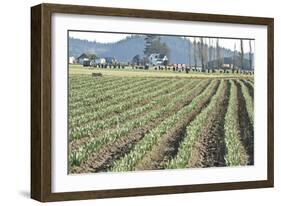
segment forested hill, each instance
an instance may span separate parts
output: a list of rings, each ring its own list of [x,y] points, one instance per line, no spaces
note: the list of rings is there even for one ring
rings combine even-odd
[[[83,40],[71,38],[69,40],[69,56],[79,57],[82,53],[93,53],[100,57],[114,57],[120,61],[131,61],[134,56],[138,54],[141,56],[143,55],[144,45],[144,37],[142,36],[132,36],[114,43],[99,43],[99,42]]]
[[[73,38],[69,38],[69,56],[77,57],[83,53],[93,53],[100,57],[115,57],[117,60],[125,62],[131,61],[134,56],[137,55],[143,56],[143,54],[145,43],[144,36],[137,35],[133,35],[126,38],[115,43],[101,43],[93,41],[82,40]],[[170,50],[169,58],[171,63],[187,63],[188,53],[188,44],[190,44],[190,41],[180,37],[170,36],[161,36],[161,42],[166,43]],[[225,57],[233,55],[231,51],[227,49],[224,49],[224,55]],[[191,57],[193,57],[193,49],[191,49]]]

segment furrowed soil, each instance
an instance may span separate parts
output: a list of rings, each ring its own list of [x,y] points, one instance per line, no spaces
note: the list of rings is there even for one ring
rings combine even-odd
[[[243,81],[244,85],[245,84],[249,91],[249,93],[252,98],[253,100],[254,98],[254,89],[250,83],[248,81],[244,80]]]
[[[71,159],[77,151],[83,150],[81,161],[75,166],[70,166],[68,172],[72,174],[107,172],[111,170],[115,163],[134,150],[140,140],[147,140],[148,134],[162,122],[170,118],[181,109],[191,103],[194,98],[201,94],[211,84],[211,93],[208,89],[208,94],[201,97],[199,103],[195,105],[191,112],[173,122],[172,126],[166,127],[165,131],[161,131],[162,136],[158,136],[149,147],[141,147],[141,158],[137,158],[137,162],[132,170],[158,170],[167,168],[167,164],[176,157],[183,140],[188,140],[187,131],[191,122],[211,103],[211,99],[216,93],[222,80],[224,85],[220,92],[220,96],[212,106],[213,110],[209,111],[201,126],[196,128],[200,129],[199,134],[191,140],[191,157],[180,167],[193,168],[220,167],[227,166],[225,158],[227,154],[225,139],[225,118],[228,109],[230,98],[230,87],[234,83],[237,88],[237,112],[231,114],[227,120],[236,120],[234,130],[238,132],[239,145],[243,152],[241,165],[254,165],[254,127],[252,119],[251,105],[246,104],[251,98],[254,103],[254,79],[250,76],[237,76],[233,77],[223,76],[209,78],[193,77],[188,78],[176,77],[171,82],[171,78],[157,76],[157,84],[144,79],[137,80],[141,82],[135,84],[141,88],[128,87],[128,92],[124,94],[127,83],[110,76],[97,79],[97,83],[93,83],[91,77],[80,76],[73,80],[72,93],[73,103],[70,107],[72,114],[70,133],[76,138],[69,139],[68,146],[68,154]],[[121,88],[110,97],[110,91],[121,85]],[[249,96],[242,94],[248,89]],[[104,138],[102,142],[95,138]],[[107,90],[108,95],[101,93]],[[97,92],[92,94],[90,89]],[[96,93],[104,96],[97,97]],[[135,82],[124,79],[130,83]]]
[[[70,151],[73,151],[78,150],[81,145],[83,145],[87,144],[90,140],[90,139],[95,138],[105,130],[108,130],[108,128],[106,128],[95,132],[91,137],[84,137],[77,139],[71,140],[69,144]],[[129,107],[130,108],[125,108],[127,109],[122,112],[125,112],[135,107],[135,108],[143,106],[153,101],[153,98],[148,98],[150,99],[145,99],[139,102],[139,103]],[[136,115],[139,117],[144,116],[152,110],[153,109],[149,109],[141,114]],[[136,118],[137,117],[133,115],[133,116],[128,118],[123,122],[129,121],[132,119]],[[113,129],[119,126],[118,124],[113,124],[110,129]],[[117,117],[118,115],[118,113],[113,113],[115,114],[111,114],[111,117]],[[183,83],[179,83],[181,84],[177,84],[177,86],[183,86]],[[159,97],[159,96],[164,94],[164,91],[163,94],[156,95],[155,98]]]
[[[161,122],[177,111],[181,108],[189,104],[192,100],[194,98],[202,92],[203,92],[205,88],[209,85],[209,81],[205,85],[193,93],[187,98],[182,101],[178,102],[174,105],[172,110],[166,112],[158,118],[148,124],[138,128],[134,129],[127,135],[118,139],[115,141],[105,145],[96,153],[90,155],[86,161],[78,167],[73,167],[70,173],[78,173],[97,172],[101,172],[109,170],[115,161],[119,159],[128,153],[138,141],[140,141],[149,131],[155,127]]]
[[[248,114],[246,107],[246,103],[242,93],[241,85],[238,83],[236,83],[238,96],[238,107],[239,123],[241,139],[241,141],[247,153],[248,157],[248,165],[253,165],[254,163],[254,130],[250,120]]]
[[[205,96],[203,100],[197,105],[195,109],[190,112],[187,117],[183,119],[179,122],[170,130],[164,135],[162,136],[160,140],[144,158],[139,163],[136,167],[135,169],[137,170],[141,170],[164,169],[165,162],[166,162],[177,154],[180,143],[183,139],[185,135],[187,125],[195,118],[197,114],[199,114],[204,107],[210,102],[211,98],[215,93],[219,85],[218,83],[210,94],[209,96]]]
[[[201,131],[201,135],[198,138],[198,140],[194,146],[191,157],[189,161],[187,166],[192,168],[193,167],[218,167],[225,166],[225,162],[224,158],[226,150],[224,134],[224,119],[227,111],[228,103],[230,92],[230,85],[228,81],[224,88],[223,94],[221,98],[217,103],[216,109],[208,116],[208,118]]]

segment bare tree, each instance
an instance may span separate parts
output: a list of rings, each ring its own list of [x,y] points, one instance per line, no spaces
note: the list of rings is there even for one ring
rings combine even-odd
[[[203,55],[205,68],[207,68],[208,69],[208,73],[209,71],[208,65],[209,53],[209,48],[207,42],[206,44],[207,39],[205,39],[207,38],[203,39]]]
[[[190,70],[191,68],[191,42],[188,38],[187,44],[188,42],[188,66]]]
[[[225,74],[226,72],[226,67],[224,67],[224,48],[222,47],[221,46],[219,50],[220,52],[220,67],[222,67],[224,71]]]
[[[233,74],[236,66],[236,42],[234,42],[234,47],[232,61],[232,72]]]
[[[220,58],[221,54],[220,56],[221,51],[220,53],[219,37],[218,39],[217,37],[216,42],[216,62],[217,64],[216,65],[217,69],[220,69],[221,65],[219,64],[221,63]]]
[[[241,66],[240,69],[241,67],[240,74],[242,69],[243,71],[244,69],[244,52],[243,39],[240,39],[240,62]]]
[[[253,41],[249,40],[249,58],[250,70],[252,70],[252,42]]]
[[[204,44],[203,37],[200,37],[200,42],[198,42],[199,44],[199,53],[201,62],[201,66],[203,73],[205,69],[204,65],[205,67],[204,60],[204,55],[205,57],[204,52]]]
[[[203,69],[204,68],[203,63],[203,38],[201,37],[199,38],[198,47],[199,53],[199,57],[201,64],[201,69]]]
[[[209,38],[209,43],[208,47],[209,45],[208,50],[208,65],[207,63],[208,71],[209,74],[210,70],[210,69],[214,69],[212,67],[212,56],[213,58],[212,49],[212,40],[213,39]]]
[[[194,63],[194,67],[196,71],[197,68],[197,48],[196,37],[194,37],[193,44],[193,49]]]
[[[216,66],[215,64],[217,63],[216,58],[217,54],[216,56],[216,42],[214,39],[212,43],[213,43],[213,53],[212,51],[213,55],[213,58],[212,67],[214,73]]]

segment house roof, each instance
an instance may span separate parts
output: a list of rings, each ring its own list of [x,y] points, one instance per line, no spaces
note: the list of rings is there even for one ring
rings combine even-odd
[[[86,53],[82,53],[77,59],[84,58],[89,58],[89,57]]]
[[[167,56],[163,54],[159,54],[159,57],[157,57],[162,59],[166,57]]]
[[[156,53],[152,53],[150,56],[150,57],[159,59],[163,59],[167,56],[164,54]]]
[[[83,53],[76,59],[85,58],[93,59],[97,57],[95,54],[89,53]]]

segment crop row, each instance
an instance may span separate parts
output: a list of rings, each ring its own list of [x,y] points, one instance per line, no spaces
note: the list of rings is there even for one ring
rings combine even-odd
[[[125,81],[119,84],[117,88],[114,84],[109,87],[105,87],[98,89],[96,89],[94,85],[90,88],[88,88],[87,92],[82,92],[74,97],[70,95],[70,101],[69,105],[71,109],[75,109],[79,107],[86,106],[87,106],[88,103],[91,104],[102,101],[111,96],[112,94],[117,93],[121,93],[125,90],[132,89],[141,85],[145,85],[146,83],[151,81],[144,79],[140,80],[142,81],[136,80],[137,81],[130,80],[133,82],[127,81]]]
[[[227,149],[225,157],[226,165],[231,166],[245,165],[247,164],[246,159],[246,152],[241,142],[241,139],[239,127],[238,103],[237,94],[237,88],[236,84],[232,81],[231,82],[230,97],[227,112],[225,118],[225,124],[224,128],[225,132],[225,139],[226,149]]]
[[[184,86],[173,92],[168,96],[161,101],[155,106],[158,108],[165,106],[171,99],[179,95],[183,92],[191,89],[193,90],[192,94],[187,97],[177,101],[171,109],[155,119],[141,126],[134,129],[127,134],[119,138],[114,141],[107,144],[102,145],[98,151],[90,154],[86,161],[79,167],[75,167],[73,171],[79,172],[80,171],[97,171],[107,169],[111,166],[115,159],[119,159],[120,156],[124,154],[131,149],[134,144],[144,137],[144,135],[156,126],[183,106],[187,104],[196,96],[202,92],[208,85],[210,81],[206,80],[208,81],[203,81],[197,84],[196,88],[192,89],[193,85],[188,87]],[[76,146],[75,141],[71,145],[71,150],[74,151],[78,148]],[[136,117],[134,118],[139,118],[144,116],[147,112]],[[82,143],[87,144],[88,142],[87,140]],[[130,121],[131,120],[126,120],[125,124]],[[154,103],[154,99],[151,103]],[[121,127],[124,125],[118,125]],[[92,165],[89,167],[87,166]]]
[[[135,166],[142,158],[156,143],[163,134],[164,134],[170,129],[181,119],[186,117],[198,104],[201,100],[203,98],[207,95],[212,92],[212,91],[215,87],[216,83],[214,80],[208,87],[205,91],[198,96],[189,104],[181,109],[173,115],[168,118],[160,124],[155,128],[141,140],[139,141],[131,151],[131,152],[126,155],[121,159],[120,160],[115,162],[113,167],[110,171],[128,171],[132,170]]]
[[[249,91],[247,87],[240,81],[239,82],[241,86],[242,92],[242,93],[246,103],[246,107],[250,121],[252,126],[254,125],[254,109],[253,100],[249,93]]]
[[[109,83],[105,85],[101,84],[102,85],[92,85],[87,88],[87,87],[82,89],[78,92],[75,92],[71,91],[69,95],[70,101],[70,105],[79,103],[79,102],[92,99],[93,97],[96,98],[100,98],[105,95],[108,94],[115,92],[120,92],[124,90],[130,89],[143,84],[150,82],[149,80],[145,79],[138,79],[135,81],[131,80],[133,79],[127,79],[129,80],[124,80],[116,83],[112,82]],[[118,87],[115,86],[118,85]]]
[[[164,81],[151,81],[150,83],[146,84],[141,83],[136,85],[132,88],[130,88],[126,90],[116,91],[112,91],[108,93],[105,93],[101,95],[97,95],[99,96],[98,98],[94,97],[90,99],[87,100],[88,104],[88,106],[80,107],[73,109],[70,110],[70,116],[74,116],[78,118],[80,117],[78,116],[87,112],[95,110],[100,108],[107,107],[113,104],[120,103],[123,101],[127,100],[128,98],[132,98],[134,97],[142,94],[141,92],[146,89],[150,89],[152,87],[156,87],[160,85],[166,84],[166,82]]]
[[[90,153],[98,152],[98,150],[101,146],[114,141],[121,137],[126,135],[127,134],[135,128],[140,127],[156,119],[165,113],[169,111],[174,107],[175,107],[176,103],[185,99],[189,95],[197,89],[198,89],[199,85],[198,86],[192,89],[187,92],[177,96],[167,104],[164,107],[158,108],[150,112],[144,116],[138,119],[135,119],[123,125],[122,127],[114,129],[110,131],[102,136],[96,138],[92,138],[86,145],[81,146],[78,150],[78,151],[71,152],[69,157],[70,159],[70,163],[75,165],[76,164],[80,165],[79,164],[84,160],[85,160]]]
[[[253,136],[249,135],[254,123],[254,103],[253,97],[254,83],[252,79],[236,80],[201,80],[173,79],[176,80],[153,78],[134,78],[137,80],[128,83],[126,79],[112,82],[108,81],[104,83],[102,78],[91,80],[100,82],[96,85],[91,83],[78,87],[71,98],[72,103],[81,102],[70,108],[69,130],[71,145],[69,155],[69,162],[71,167],[88,167],[98,159],[99,164],[94,165],[97,169],[91,171],[106,170],[116,172],[136,170],[144,158],[150,155],[151,151],[160,143],[161,138],[175,134],[176,129],[181,128],[177,145],[168,145],[176,148],[173,154],[168,152],[164,162],[159,158],[162,167],[171,169],[193,167],[193,162],[202,159],[211,152],[223,158],[223,165],[234,166],[251,164],[249,158],[252,154],[250,149],[246,147]],[[102,162],[98,154],[112,157],[108,162]],[[133,135],[145,128],[149,128],[135,140]],[[72,83],[78,84],[83,81],[83,77],[79,78]],[[120,150],[112,150],[110,146],[119,146]],[[84,91],[88,93],[79,94],[79,88]],[[212,142],[215,137],[221,142]],[[218,131],[214,129],[216,125],[220,125]],[[208,144],[213,144],[210,152]],[[131,145],[127,149],[126,146],[123,142]],[[218,158],[211,155],[206,158]],[[193,113],[192,119],[188,117]],[[90,86],[87,91],[86,85]],[[96,154],[94,159],[92,154]]]
[[[93,86],[100,88],[103,86],[105,87],[111,85],[115,84],[115,85],[120,83],[121,82],[127,81],[130,79],[124,78],[101,78],[92,79],[94,78],[87,76],[84,77],[80,79],[82,80],[75,81],[76,78],[70,76],[69,83],[70,90],[76,94],[78,94],[82,91],[86,91],[88,87],[89,88],[91,88]]]
[[[182,95],[185,91],[185,89],[189,89],[193,90],[196,88],[194,88],[197,82],[198,81],[191,81],[191,82],[187,84],[181,89],[175,90],[166,96],[167,97],[166,99],[164,95],[164,101],[162,101],[159,105],[159,103],[154,105],[153,110],[149,111],[149,113],[145,112],[145,113],[138,116],[137,115],[137,119],[133,119],[132,121],[138,121],[138,119],[142,118],[148,115],[154,111],[161,109],[159,107],[167,104],[167,101],[171,101],[174,103],[178,103],[172,98],[176,98],[179,102],[179,98],[180,98],[184,95]],[[131,125],[130,124],[130,122],[124,121],[123,123],[119,122],[120,123],[117,128],[114,128],[110,130],[108,130],[108,133],[122,127],[126,127],[127,124]],[[167,90],[163,88],[161,90],[157,91],[158,93],[158,97],[156,98],[161,98],[162,94],[164,94],[168,91]],[[153,98],[150,103],[144,104],[140,108],[141,111],[147,104],[149,107],[158,99]],[[205,81],[207,82],[203,82],[196,86],[199,87],[207,84],[209,82]],[[99,123],[103,120],[98,120],[98,121],[93,122],[93,124],[98,123]],[[125,113],[126,112],[123,112],[116,116],[115,117],[115,118],[121,115]],[[97,134],[92,133],[92,137],[96,136]],[[133,107],[133,108],[138,110],[138,109]],[[107,119],[106,119],[103,121],[107,121]]]
[[[98,94],[99,95],[101,94],[110,92],[110,90],[115,90],[120,88],[120,90],[125,89],[129,89],[136,86],[136,84],[140,84],[141,82],[146,83],[146,82],[150,82],[149,79],[145,78],[129,78],[125,79],[113,78],[107,78],[110,79],[114,79],[110,82],[102,82],[94,84],[97,80],[98,79],[93,79],[92,81],[92,85],[82,87],[81,89],[77,90],[71,90],[70,88],[70,96],[73,101],[78,101],[85,98],[89,98],[94,96],[94,94]]]
[[[221,82],[216,93],[212,98],[211,101],[207,107],[201,111],[202,112],[198,115],[196,117],[187,127],[185,136],[182,142],[180,143],[177,155],[169,161],[167,162],[166,167],[167,168],[184,168],[188,167],[188,165],[190,158],[191,158],[195,143],[198,141],[198,138],[201,132],[205,122],[215,109],[218,105],[219,100],[223,98],[224,93],[226,85],[226,82],[222,79]]]
[[[183,82],[175,82],[166,87],[162,87],[161,89],[157,91],[157,95],[153,98],[154,99],[150,98],[150,102],[144,105],[142,105],[138,107],[133,107],[133,109],[130,109],[122,112],[118,115],[115,115],[104,120],[102,119],[95,121],[93,121],[85,125],[81,124],[77,127],[72,127],[70,130],[70,135],[71,139],[77,139],[77,138],[93,136],[94,133],[96,137],[97,131],[112,127],[113,125],[117,125],[118,127],[128,119],[132,118],[134,116],[143,114],[151,109],[155,106],[157,105],[158,106],[163,104],[185,89],[189,89],[191,85],[192,87],[195,85],[196,81],[192,81],[179,89],[175,89]]]
[[[158,84],[153,87],[149,87],[145,89],[140,91],[132,96],[129,97],[130,101],[128,101],[128,97],[123,101],[119,101],[117,104],[107,103],[111,106],[100,105],[96,105],[95,109],[91,109],[91,111],[82,115],[77,116],[70,118],[69,123],[72,127],[75,125],[79,125],[83,124],[99,119],[103,119],[107,117],[107,115],[114,114],[119,114],[124,111],[131,108],[136,106],[139,104],[144,103],[149,100],[161,94],[162,90],[159,91],[160,88],[164,89],[165,87],[166,86],[170,84],[170,82],[163,82],[162,84]]]

